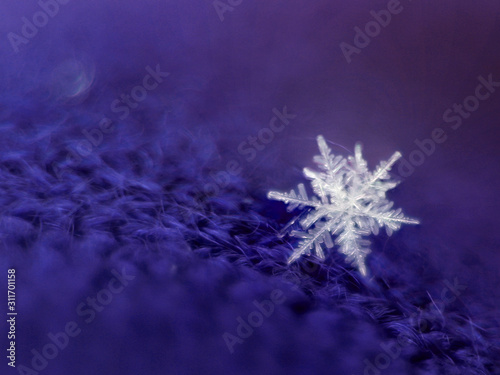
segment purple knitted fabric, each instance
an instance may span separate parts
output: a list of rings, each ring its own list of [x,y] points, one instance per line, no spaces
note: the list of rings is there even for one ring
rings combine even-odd
[[[28,41],[18,43],[6,37],[1,45],[0,140],[0,262],[3,314],[7,313],[7,269],[16,269],[15,369],[3,355],[1,374],[170,374],[344,374],[349,375],[500,374],[498,265],[499,236],[498,117],[498,23],[499,5],[486,1],[480,10],[465,1],[430,2],[360,1],[355,5],[334,1],[181,2],[92,0],[0,6],[6,15],[1,34],[16,33]],[[283,203],[266,200],[268,189],[287,191],[305,181],[300,169],[311,165],[317,134],[323,134],[336,154],[351,155],[355,141],[361,141],[370,167],[398,148],[404,156],[393,171],[402,184],[388,194],[398,207],[422,222],[420,226],[406,226],[390,237],[384,233],[370,238],[372,253],[366,258],[370,274],[365,279],[335,249],[327,251],[325,262],[309,255],[288,266],[287,260],[298,240],[277,234],[298,212],[288,213]],[[356,47],[356,33],[374,19],[381,29],[364,48]],[[2,350],[9,353],[11,325],[4,314]],[[478,108],[461,117],[451,106],[461,102],[464,109],[473,106],[479,84]],[[23,36],[23,16],[38,29],[36,35]],[[346,59],[342,41],[360,49]],[[40,10],[49,14],[45,26],[38,14]]]

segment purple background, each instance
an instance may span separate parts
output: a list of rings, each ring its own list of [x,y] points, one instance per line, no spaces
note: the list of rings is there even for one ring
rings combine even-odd
[[[363,28],[372,18],[369,11],[386,9],[388,1],[244,1],[221,19],[210,1],[83,1],[71,0],[16,54],[6,37],[9,32],[21,33],[22,17],[31,17],[39,8],[35,2],[20,4],[5,0],[0,7],[0,111],[2,168],[18,159],[22,169],[34,164],[83,139],[81,130],[95,128],[104,115],[116,120],[116,131],[106,137],[89,159],[104,152],[119,154],[161,141],[162,157],[155,155],[151,160],[177,160],[177,165],[150,167],[173,177],[171,183],[200,189],[211,181],[209,172],[223,171],[228,160],[237,160],[242,168],[241,179],[233,182],[245,192],[224,195],[233,204],[252,195],[256,212],[277,221],[277,228],[286,222],[283,206],[265,201],[268,189],[288,190],[303,180],[301,168],[310,166],[317,147],[314,137],[323,133],[336,153],[351,153],[356,141],[363,142],[365,155],[371,168],[398,149],[407,158],[417,147],[414,142],[429,137],[436,126],[445,129],[448,138],[390,195],[408,216],[421,219],[421,226],[402,229],[391,242],[406,244],[418,260],[403,283],[418,282],[422,291],[439,290],[438,280],[457,278],[468,287],[464,302],[473,318],[491,321],[499,318],[500,215],[498,126],[500,91],[493,93],[456,131],[443,121],[443,112],[473,94],[480,75],[500,82],[500,3],[496,1],[401,1],[403,11],[347,64],[339,45],[342,41],[353,44],[354,27]],[[2,273],[14,264],[19,269],[19,304],[25,309],[19,323],[18,362],[29,363],[31,349],[44,344],[48,330],[57,330],[74,316],[74,307],[89,294],[88,284],[99,291],[98,267],[135,264],[139,282],[116,301],[42,373],[245,373],[279,373],[279,368],[291,373],[362,373],[364,358],[377,351],[380,334],[373,326],[352,325],[367,334],[347,332],[328,345],[332,337],[316,337],[330,318],[330,330],[340,332],[347,322],[318,308],[298,321],[273,315],[253,341],[244,343],[231,357],[219,335],[234,328],[236,317],[252,311],[251,301],[259,296],[258,285],[267,285],[263,272],[234,270],[231,256],[221,263],[195,257],[160,255],[154,260],[127,244],[113,242],[101,232],[87,232],[88,239],[70,251],[70,239],[60,239],[60,250],[42,235],[48,227],[10,221],[16,208],[44,203],[29,184],[2,174]],[[122,123],[110,110],[110,103],[123,92],[129,92],[146,74],[145,67],[158,65],[171,75]],[[297,117],[249,163],[238,151],[239,144],[268,125],[273,109],[285,107]],[[338,347],[336,358],[324,362],[306,349],[303,355],[296,354],[316,340],[320,351]],[[410,373],[411,362],[397,363],[384,373]],[[180,276],[166,275],[163,267],[181,267],[175,262],[190,264]],[[245,280],[235,291],[214,275]],[[382,278],[393,275],[382,266],[373,262],[372,271]],[[12,192],[7,195],[8,185],[18,193],[19,205],[13,208]],[[15,232],[36,237],[31,242],[8,235]],[[131,256],[108,257],[111,248]],[[384,254],[384,238],[373,245]],[[159,271],[144,270],[138,258]],[[283,342],[293,342],[294,347],[278,351]],[[190,243],[189,248],[197,251],[204,246]],[[288,337],[283,333],[296,328],[297,333]],[[153,352],[157,362],[147,357]]]

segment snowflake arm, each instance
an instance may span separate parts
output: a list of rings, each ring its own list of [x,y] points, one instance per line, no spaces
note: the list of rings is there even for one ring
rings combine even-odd
[[[400,152],[395,152],[387,162],[381,162],[373,174],[372,180],[370,181],[370,185],[374,184],[377,181],[383,179],[385,180],[390,178],[389,172],[394,164],[399,160],[402,156]]]
[[[367,271],[365,261],[366,256],[372,251],[369,248],[370,242],[362,237],[369,235],[370,231],[357,228],[351,220],[345,226],[342,232],[338,237],[335,242],[339,247],[340,252],[346,255],[346,261],[355,265],[363,276],[367,276]]]
[[[282,201],[286,204],[289,204],[288,208],[287,208],[289,212],[293,210],[298,207],[302,208],[302,207],[306,206],[313,207],[317,207],[322,206],[320,202],[309,200],[303,184],[299,184],[298,187],[299,194],[296,194],[295,190],[291,189],[290,193],[282,193],[274,191],[270,191],[267,195],[268,199]]]
[[[330,175],[330,177],[334,178],[336,173],[345,166],[345,159],[340,156],[336,156],[336,157],[332,154],[330,149],[327,145],[325,139],[320,134],[317,138],[318,145],[321,153],[321,155],[314,156],[313,161],[318,164],[321,169],[322,169]]]
[[[358,268],[362,275],[367,276],[365,258],[370,253],[369,242],[365,237],[372,233],[376,235],[383,226],[389,235],[400,228],[402,224],[419,224],[419,221],[405,216],[400,209],[392,210],[392,203],[386,197],[386,192],[397,186],[398,182],[391,180],[390,171],[402,154],[395,152],[389,160],[381,162],[373,173],[368,170],[368,166],[362,155],[361,145],[356,143],[354,155],[347,158],[333,155],[324,138],[320,134],[317,138],[320,155],[315,156],[313,160],[319,166],[319,172],[304,167],[304,176],[311,181],[312,189],[317,196],[309,199],[303,183],[298,185],[298,194],[292,189],[289,194],[272,191],[268,193],[268,198],[281,201],[288,205],[288,211],[298,208],[306,208],[305,215],[299,222],[303,231],[292,230],[291,235],[300,239],[298,247],[289,258],[288,263],[292,263],[304,254],[314,253],[321,259],[325,258],[323,247],[330,248],[337,244],[340,252],[346,255],[346,260]],[[287,229],[299,219],[295,218],[284,228]],[[331,239],[333,235],[337,236],[335,242]]]
[[[291,234],[304,240],[299,243],[299,248],[294,251],[288,260],[288,264],[290,264],[300,257],[303,253],[310,253],[313,246],[317,256],[321,259],[325,259],[324,253],[321,246],[322,243],[325,243],[326,247],[329,248],[333,247],[333,242],[330,233],[332,232],[332,228],[335,224],[334,220],[330,220],[329,222],[320,224],[314,228],[305,233],[303,232],[293,231]]]

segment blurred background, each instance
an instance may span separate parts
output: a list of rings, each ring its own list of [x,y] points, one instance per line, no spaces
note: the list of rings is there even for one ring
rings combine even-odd
[[[395,172],[403,182],[390,196],[408,216],[420,219],[422,225],[401,230],[417,232],[419,248],[424,249],[429,262],[450,280],[457,276],[482,307],[480,314],[498,318],[500,249],[499,143],[500,88],[491,87],[491,95],[466,116],[457,130],[442,118],[446,111],[475,93],[481,77],[500,83],[500,2],[492,1],[443,0],[439,1],[382,1],[272,0],[215,1],[143,0],[71,0],[48,9],[53,15],[40,15],[44,1],[19,2],[4,0],[0,6],[0,116],[3,152],[13,156],[19,150],[13,138],[45,143],[52,133],[84,140],[82,130],[96,128],[104,117],[116,121],[116,131],[103,137],[101,148],[115,143],[126,149],[133,139],[145,142],[168,136],[170,129],[180,129],[191,138],[212,145],[206,148],[206,160],[216,166],[215,172],[226,170],[228,161],[236,160],[250,193],[264,202],[267,190],[289,190],[303,180],[302,167],[310,166],[317,149],[316,136],[320,133],[328,139],[334,153],[352,154],[355,142],[362,142],[364,153],[371,169],[398,149],[409,164],[412,151],[419,150],[416,142],[431,138],[435,128],[442,128],[447,138],[407,174]],[[111,103],[142,83],[148,67],[170,73],[122,122]],[[355,47],[356,28],[363,30],[375,17],[369,12],[387,10],[390,3],[399,10],[364,48]],[[267,143],[252,146],[248,138],[270,135],[261,131],[283,109],[296,116]],[[358,49],[347,58],[341,47],[344,42]],[[243,153],[253,147],[256,154]]]

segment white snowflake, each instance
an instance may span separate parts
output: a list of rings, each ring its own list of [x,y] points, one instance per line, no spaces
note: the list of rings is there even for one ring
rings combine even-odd
[[[303,184],[298,184],[298,193],[293,190],[289,193],[270,191],[267,198],[282,201],[288,205],[288,211],[298,208],[309,207],[305,212],[306,216],[299,220],[300,225],[304,231],[292,231],[290,235],[303,239],[288,260],[289,265],[304,254],[310,254],[312,249],[319,258],[324,259],[322,244],[331,249],[334,245],[331,235],[336,235],[335,244],[339,246],[339,251],[347,256],[346,260],[356,266],[362,275],[367,276],[365,258],[370,253],[369,242],[365,237],[372,233],[376,235],[381,227],[385,227],[387,234],[390,235],[404,224],[419,224],[418,220],[405,217],[400,209],[392,209],[393,203],[386,198],[386,192],[399,184],[390,178],[389,171],[394,164],[402,155],[396,151],[388,161],[380,163],[373,173],[368,170],[366,162],[363,158],[360,144],[356,144],[354,156],[350,156],[346,159],[341,156],[334,156],[321,135],[316,138],[321,154],[314,157],[313,161],[319,165],[320,171],[304,168],[304,175],[310,180],[314,192],[318,197],[309,198]],[[286,226],[285,230],[303,215],[299,215]]]

